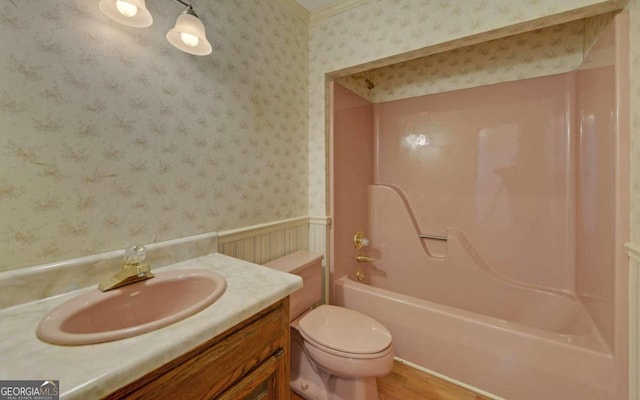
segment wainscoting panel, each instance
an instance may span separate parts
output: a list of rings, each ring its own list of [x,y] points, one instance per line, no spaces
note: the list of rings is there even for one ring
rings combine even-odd
[[[263,264],[274,259],[295,251],[309,249],[309,217],[302,217],[285,220],[228,231],[218,232],[218,252],[232,257],[259,264]]]
[[[323,255],[323,270],[324,282],[329,282],[328,250],[327,246],[329,229],[331,221],[330,217],[301,217],[238,229],[220,232],[218,234],[218,252],[232,257],[259,264],[263,264],[274,259],[298,250],[304,250]],[[324,299],[328,299],[328,287],[326,284],[323,290]]]
[[[309,251],[315,253],[324,255],[325,263],[328,258],[327,249],[327,242],[328,227],[330,224],[330,218],[326,217],[313,217],[309,219]]]
[[[331,223],[331,217],[311,217],[309,220],[309,251],[313,253],[321,254],[324,256],[323,263],[323,284],[323,302],[328,303],[329,295],[329,285],[326,284],[331,281],[329,274],[330,268],[328,242],[329,244],[328,236]]]

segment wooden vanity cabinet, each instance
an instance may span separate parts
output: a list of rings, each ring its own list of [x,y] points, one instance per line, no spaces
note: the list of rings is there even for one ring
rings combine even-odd
[[[276,400],[289,399],[289,298],[287,297],[192,350],[108,395],[105,399],[180,399],[263,400],[272,399]]]

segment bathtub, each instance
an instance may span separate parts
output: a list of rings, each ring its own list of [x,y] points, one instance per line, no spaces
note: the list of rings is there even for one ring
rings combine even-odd
[[[582,307],[579,301],[559,296],[546,299],[545,310],[568,310],[565,315],[569,321],[565,325],[560,321],[550,329],[536,328],[533,317],[523,324],[436,303],[358,282],[344,276],[335,281],[333,303],[357,310],[373,317],[385,325],[392,333],[397,357],[454,382],[463,382],[468,386],[498,399],[521,400],[575,400],[606,399],[613,398],[615,391],[613,356],[604,344],[588,315],[580,311]],[[544,315],[539,315],[540,326],[549,328]],[[579,327],[562,332],[562,327]]]

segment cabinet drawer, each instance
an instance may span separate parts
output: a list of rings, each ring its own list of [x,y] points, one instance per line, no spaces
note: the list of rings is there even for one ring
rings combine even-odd
[[[288,352],[288,302],[284,301],[272,306],[255,316],[206,343],[106,397],[112,399],[120,398],[137,399],[178,398],[182,400],[215,398],[261,363],[284,349]]]
[[[279,359],[282,355],[281,352],[270,357],[256,368],[256,369],[223,393],[217,400],[246,400],[259,399],[264,400],[277,399],[276,395],[277,391],[277,373],[279,366]]]

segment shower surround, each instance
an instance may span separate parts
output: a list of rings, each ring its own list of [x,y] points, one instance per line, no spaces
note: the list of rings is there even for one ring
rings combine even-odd
[[[626,399],[627,389],[627,271],[623,244],[628,238],[628,50],[627,15],[618,15],[577,71],[372,105],[339,85],[333,87],[332,166],[332,302],[370,314],[391,329],[399,357],[497,396],[512,399],[564,398],[597,399]],[[365,230],[371,242],[364,252],[376,260],[372,263],[357,263],[351,240],[357,230]],[[356,272],[365,274],[361,282],[356,281]]]

